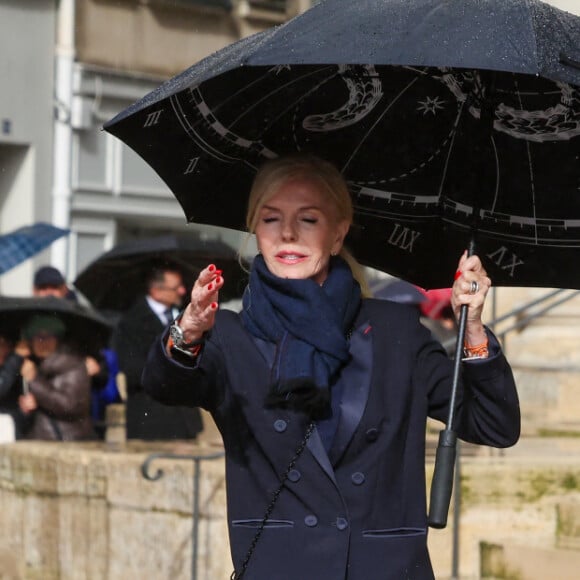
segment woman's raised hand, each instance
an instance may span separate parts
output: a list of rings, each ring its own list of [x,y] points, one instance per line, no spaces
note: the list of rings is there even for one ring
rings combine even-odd
[[[192,289],[191,294],[190,302],[184,311],[179,323],[184,333],[184,337],[187,342],[200,339],[204,333],[213,327],[215,320],[215,316],[218,309],[218,302],[219,290],[223,287],[224,281],[221,270],[217,269],[215,265],[212,264],[201,271]]]

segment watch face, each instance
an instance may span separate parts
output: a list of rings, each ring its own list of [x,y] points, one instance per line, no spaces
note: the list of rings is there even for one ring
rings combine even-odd
[[[177,324],[173,324],[170,328],[170,335],[174,343],[174,344],[178,345],[182,343],[183,341],[183,334],[182,330]]]

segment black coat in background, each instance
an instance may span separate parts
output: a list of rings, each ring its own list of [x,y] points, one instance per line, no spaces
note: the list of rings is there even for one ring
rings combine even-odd
[[[15,433],[16,439],[20,439],[30,424],[30,417],[25,416],[20,409],[18,402],[19,398],[23,393],[22,388],[22,379],[20,375],[20,369],[23,362],[23,358],[14,352],[8,355],[3,365],[0,366],[0,413],[5,413],[10,415],[14,421]]]
[[[141,376],[150,346],[165,328],[144,297],[138,300],[120,319],[113,336],[113,348],[118,356],[120,369],[126,376],[128,393],[126,405],[127,437],[131,439],[157,440],[176,439],[193,439],[203,428],[201,416],[197,408],[171,407],[160,404],[144,392],[141,385]]]

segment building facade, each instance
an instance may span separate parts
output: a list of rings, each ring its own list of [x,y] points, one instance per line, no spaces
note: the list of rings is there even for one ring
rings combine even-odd
[[[70,281],[94,258],[121,241],[173,231],[187,231],[200,236],[218,237],[237,247],[240,233],[187,224],[179,204],[162,181],[134,152],[101,129],[103,123],[168,79],[213,52],[245,36],[280,23],[311,6],[311,0],[0,0],[0,138],[0,226],[2,234],[35,221],[47,221],[70,229],[72,233],[35,258],[19,266],[0,278],[0,293],[8,295],[29,295],[33,268],[48,261],[62,270]]]

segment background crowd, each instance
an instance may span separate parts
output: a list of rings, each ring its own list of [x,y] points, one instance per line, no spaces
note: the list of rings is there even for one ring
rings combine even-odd
[[[141,387],[141,374],[150,346],[154,340],[174,319],[185,305],[190,289],[186,287],[182,270],[178,265],[166,261],[152,262],[145,281],[145,293],[136,296],[132,305],[109,320],[110,328],[107,341],[101,344],[70,332],[59,312],[42,309],[31,315],[21,317],[21,324],[17,328],[3,324],[0,311],[0,442],[24,439],[76,441],[104,439],[105,435],[107,405],[121,403],[125,405],[127,439],[154,440],[194,440],[203,429],[202,417],[198,409],[166,406],[152,399]],[[450,309],[450,290],[426,292],[408,283],[387,278],[374,285],[374,296],[388,300],[413,304],[421,311],[423,322],[444,345],[455,333],[454,320]],[[61,272],[52,266],[41,266],[34,275],[31,297],[74,302],[83,308],[93,309],[87,300],[68,284]]]

